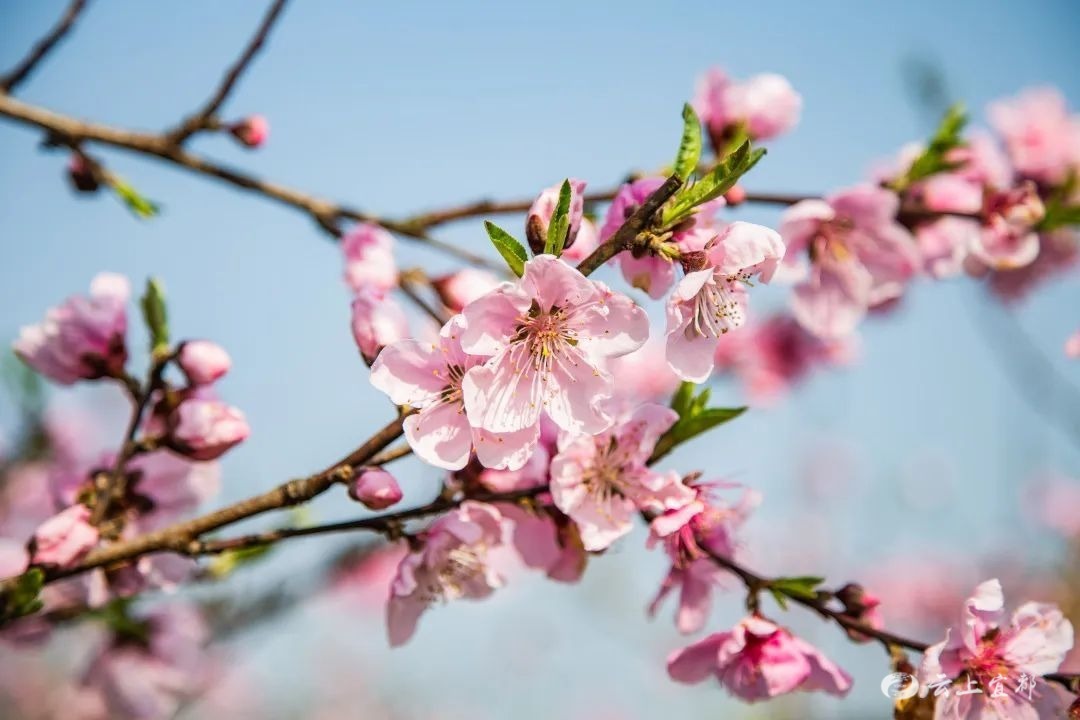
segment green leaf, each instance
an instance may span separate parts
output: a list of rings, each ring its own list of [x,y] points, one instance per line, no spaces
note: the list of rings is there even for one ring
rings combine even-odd
[[[544,252],[559,257],[562,253],[569,233],[570,221],[569,215],[571,202],[572,190],[568,179],[561,185],[557,204],[549,224]]]
[[[1067,205],[1056,199],[1052,199],[1046,203],[1045,215],[1036,228],[1043,232],[1054,230],[1062,227],[1080,225],[1080,205]]]
[[[698,181],[680,191],[672,203],[663,211],[662,226],[669,226],[690,216],[695,208],[721,196],[733,187],[743,175],[756,165],[765,154],[765,148],[752,149],[750,142],[746,141],[721,161],[708,173]]]
[[[118,198],[128,209],[134,215],[140,219],[148,219],[160,214],[160,205],[144,197],[132,186],[125,181],[114,176],[110,180],[110,186]]]
[[[818,595],[816,588],[824,582],[824,578],[813,576],[796,576],[794,577],[784,577],[776,578],[769,582],[769,587],[775,597],[778,593],[789,598],[809,600],[816,600]]]
[[[38,596],[44,585],[45,576],[42,569],[33,567],[14,579],[14,586],[6,591],[0,601],[0,620],[5,621],[11,620],[38,612],[44,605]]]
[[[214,578],[220,579],[227,576],[240,567],[253,563],[265,558],[273,548],[272,544],[267,543],[221,552],[208,563],[207,570]]]
[[[484,225],[491,241],[500,254],[517,277],[521,277],[524,272],[524,265],[528,258],[525,248],[512,236],[504,230],[491,222],[485,220]]]
[[[769,587],[768,589],[777,603],[785,612],[788,608],[787,604],[787,600],[783,593],[773,587]]]
[[[155,278],[150,278],[147,282],[146,290],[140,300],[144,321],[151,337],[151,351],[157,353],[166,350],[169,345],[169,333],[167,313],[163,288],[160,282]]]
[[[746,407],[732,408],[706,408],[710,395],[710,388],[705,388],[695,397],[693,393],[696,386],[692,383],[684,382],[677,389],[672,399],[671,406],[680,417],[658,441],[649,462],[655,462],[666,455],[679,445],[708,430],[737,417],[745,411]]]
[[[702,134],[700,121],[692,107],[687,103],[683,107],[682,115],[684,122],[684,127],[679,149],[674,163],[673,174],[685,182],[695,172],[700,158],[702,146]]]
[[[949,108],[925,149],[915,158],[904,173],[889,184],[892,189],[900,193],[914,183],[936,174],[957,169],[964,164],[947,158],[951,151],[966,144],[961,134],[968,120],[963,105],[958,103]]]

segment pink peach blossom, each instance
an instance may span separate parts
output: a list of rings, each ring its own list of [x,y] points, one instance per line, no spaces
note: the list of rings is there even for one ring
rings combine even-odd
[[[216,462],[193,462],[169,452],[160,451],[136,457],[127,463],[128,476],[126,503],[139,510],[129,520],[139,532],[148,532],[159,529],[182,518],[217,495],[220,490],[221,480],[220,465]],[[112,467],[114,459],[107,455],[102,467]]]
[[[370,290],[358,291],[352,302],[352,317],[351,326],[354,339],[365,361],[370,364],[385,346],[408,337],[408,321],[405,312],[392,297],[382,295]]]
[[[78,380],[121,375],[128,356],[124,339],[127,325],[126,306],[130,293],[129,283],[122,275],[103,273],[96,276],[91,283],[89,297],[73,296],[58,307],[49,310],[41,324],[23,327],[14,345],[15,353],[33,369],[57,383],[68,385]]]
[[[599,433],[608,427],[612,420],[600,405],[614,393],[612,376],[601,367],[604,359],[624,355],[640,347],[648,337],[648,316],[628,298],[585,276],[563,261],[545,254],[527,261],[523,277],[514,283],[507,283],[464,308],[465,325],[461,345],[466,352],[487,358],[483,364],[468,370],[461,383],[468,420],[474,426],[496,433],[536,432],[542,412],[560,428],[571,433]]]
[[[525,465],[537,441],[538,428],[534,426],[515,431],[499,433],[472,426],[466,413],[462,379],[486,358],[466,354],[462,348],[466,319],[460,315],[451,319],[441,330],[437,342],[425,343],[409,339],[398,341],[386,347],[372,365],[371,380],[373,386],[385,393],[397,404],[410,406],[420,410],[403,421],[406,439],[419,458],[437,467],[453,470],[464,468],[473,449],[484,467],[516,470]]]
[[[1056,184],[1063,181],[1080,163],[1080,117],[1069,114],[1065,99],[1057,89],[1048,87],[1040,87],[1027,90],[1013,98],[992,103],[988,109],[991,124],[1003,136],[1006,148],[1014,166],[1021,175],[1044,184]]]
[[[600,241],[598,229],[593,221],[583,217],[573,246],[564,250],[561,257],[569,262],[577,263],[583,260],[598,248]]]
[[[712,373],[717,342],[722,335],[742,325],[745,320],[746,292],[745,287],[756,274],[764,283],[770,280],[785,252],[784,244],[776,232],[766,227],[740,221],[729,225],[705,247],[709,268],[687,273],[669,300],[667,308],[667,339],[666,352],[669,365],[681,379],[693,382],[703,382]]]
[[[578,525],[585,550],[601,551],[631,530],[635,516],[641,510],[660,511],[684,505],[692,500],[693,492],[684,486],[676,473],[655,473],[646,465],[658,440],[679,417],[672,409],[646,402],[632,412],[621,416],[612,428],[594,436],[580,435],[560,438],[558,454],[552,459],[550,471],[550,488],[555,505]]]
[[[998,297],[1007,302],[1018,302],[1028,296],[1031,292],[1045,283],[1075,268],[1080,258],[1080,246],[1074,231],[1067,229],[1062,229],[1051,232],[1038,234],[1039,248],[1034,261],[1020,268],[1004,269],[990,272],[988,281],[991,289]],[[981,268],[980,272],[985,272],[987,268]]]
[[[29,557],[24,544],[11,539],[0,537],[0,580],[19,575],[25,571],[28,565]]]
[[[552,580],[570,583],[577,582],[584,573],[587,557],[577,526],[566,516],[555,511],[534,511],[521,506],[503,503],[498,505],[499,511],[512,525],[510,539],[516,552],[526,566],[543,571]]]
[[[658,400],[669,397],[679,383],[679,378],[667,363],[665,345],[659,338],[651,338],[642,347],[631,353],[614,359],[608,362],[607,369],[615,379],[615,384],[619,389],[619,396],[625,398],[637,398],[641,400]]]
[[[398,284],[398,271],[393,252],[394,239],[385,229],[372,223],[358,223],[347,232],[342,239],[342,250],[345,261],[344,277],[347,285],[354,291],[372,291],[377,294],[383,294]]]
[[[976,694],[947,693],[938,697],[935,717],[947,720],[990,720],[997,717],[1022,720],[1063,716],[1065,706],[1060,695],[1047,686],[1041,677],[1058,669],[1073,644],[1073,627],[1056,606],[1030,602],[1017,609],[1006,626],[1001,584],[995,579],[980,584],[966,603],[958,624],[946,631],[945,640],[926,649],[917,677],[923,685],[940,681],[953,681],[953,690],[967,689],[972,682],[984,691]],[[1030,694],[1012,687],[1023,673],[1035,684]],[[991,693],[992,683],[999,676],[1009,683],[1002,694]]]
[[[45,521],[35,531],[32,543],[33,547],[33,563],[66,567],[73,564],[97,544],[99,537],[98,529],[89,523],[91,512],[85,505],[76,504],[69,507]]]
[[[1029,182],[1009,190],[990,194],[985,201],[983,228],[972,245],[971,252],[980,262],[993,269],[1013,269],[1031,264],[1039,253],[1040,241],[1034,227],[1045,217],[1045,209],[1034,185]]]
[[[495,507],[467,500],[457,509],[439,518],[420,536],[422,546],[405,557],[392,584],[387,611],[389,641],[392,646],[401,646],[414,634],[420,615],[436,602],[460,599],[483,599],[503,584],[503,579],[487,563],[488,553],[503,543],[503,518]]]
[[[242,411],[217,400],[194,397],[183,401],[175,411],[175,426],[171,431],[167,441],[170,448],[190,459],[198,461],[214,460],[250,436],[250,429]]]
[[[784,77],[773,73],[758,74],[740,82],[732,81],[720,68],[713,68],[705,73],[699,81],[693,105],[702,122],[707,128],[717,151],[724,147],[724,140],[732,136],[741,128],[754,140],[765,140],[775,137],[792,129],[798,122],[802,104],[801,97]]]
[[[484,270],[467,267],[453,273],[436,278],[432,282],[433,287],[444,305],[454,313],[458,313],[467,305],[497,287],[500,282],[496,276]]]
[[[185,341],[181,346],[177,356],[177,363],[192,385],[210,385],[225,375],[231,367],[231,361],[229,356],[223,348],[215,343],[204,340]]]
[[[371,510],[381,510],[399,503],[403,496],[401,489],[396,480],[390,473],[378,468],[363,470],[350,486],[349,491],[349,496]]]
[[[852,686],[852,678],[810,644],[792,634],[787,630],[758,615],[750,615],[739,622],[731,631],[713,634],[701,641],[673,653],[668,657],[668,671],[673,680],[684,683],[698,683],[712,676],[734,696],[751,703],[796,691],[820,691],[839,696],[845,696]]]

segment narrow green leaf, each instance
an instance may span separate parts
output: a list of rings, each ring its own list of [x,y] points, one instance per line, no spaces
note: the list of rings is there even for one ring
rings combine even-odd
[[[774,593],[781,593],[791,598],[813,600],[817,598],[816,588],[824,582],[824,578],[815,576],[798,576],[794,577],[781,577],[770,581],[770,588]]]
[[[682,115],[684,122],[684,127],[679,149],[674,163],[673,174],[685,182],[695,172],[700,158],[702,146],[702,133],[700,121],[692,107],[687,103],[683,107]]]
[[[167,312],[163,288],[160,282],[155,278],[148,278],[146,289],[140,301],[145,324],[149,332],[151,340],[151,351],[156,353],[169,348],[169,332]]]
[[[491,222],[485,220],[484,225],[490,240],[516,276],[521,277],[524,272],[524,265],[528,258],[525,248],[512,236],[504,230]]]
[[[545,247],[545,253],[554,255],[558,257],[562,254],[569,232],[570,221],[569,217],[572,193],[571,187],[568,178],[561,186],[558,201],[549,224]]]
[[[787,604],[787,600],[783,593],[782,593],[774,587],[769,587],[769,590],[777,603],[785,612],[788,608]]]
[[[40,611],[44,603],[38,598],[44,583],[44,572],[39,568],[34,567],[28,570],[16,578],[14,587],[4,593],[4,597],[0,598],[0,620],[11,620]]]
[[[1038,226],[1038,230],[1045,232],[1068,226],[1080,225],[1080,205],[1075,205],[1069,206],[1051,203],[1046,205],[1046,213],[1043,219]]]
[[[741,415],[748,408],[744,407],[732,408],[715,408],[697,409],[692,405],[689,412],[680,418],[657,442],[650,460],[654,462],[665,456],[679,445],[719,425],[727,422]]]
[[[689,413],[694,394],[695,384],[684,380],[679,386],[673,395],[671,403],[671,407],[681,418]]]
[[[140,219],[148,219],[160,214],[160,205],[144,197],[132,186],[121,179],[114,177],[110,179],[110,185],[117,197],[128,209],[134,215]]]
[[[897,192],[904,190],[912,184],[936,174],[947,172],[960,168],[964,164],[948,159],[949,152],[966,144],[961,134],[968,120],[963,105],[958,103],[949,108],[926,147],[911,163],[905,172],[889,184]]]
[[[676,197],[674,202],[665,209],[662,220],[665,226],[678,222],[692,214],[694,208],[721,196],[733,187],[743,175],[765,155],[765,149],[752,149],[749,141],[746,141],[697,182],[681,191]]]

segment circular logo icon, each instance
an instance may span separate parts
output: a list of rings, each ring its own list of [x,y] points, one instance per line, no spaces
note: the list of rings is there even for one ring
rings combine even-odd
[[[915,696],[919,690],[919,683],[915,677],[907,673],[896,672],[886,676],[882,681],[880,687],[883,695],[892,699],[906,699]]]

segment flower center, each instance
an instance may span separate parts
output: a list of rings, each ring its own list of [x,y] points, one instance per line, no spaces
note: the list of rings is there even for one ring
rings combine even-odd
[[[599,503],[605,504],[615,497],[626,497],[630,489],[627,474],[629,462],[625,452],[621,451],[615,438],[613,437],[603,445],[597,438],[597,449],[592,464],[584,470],[582,480],[591,496]]]
[[[693,309],[693,320],[686,326],[685,335],[689,341],[699,337],[710,337],[717,338],[743,323],[746,318],[739,293],[741,292],[740,283],[750,284],[749,273],[741,272],[727,277],[715,277],[705,284],[695,297]]]
[[[467,594],[469,585],[484,574],[484,548],[477,546],[463,546],[452,548],[447,554],[444,561],[430,580],[423,588],[421,596],[426,603],[444,602],[462,597]]]
[[[455,404],[463,406],[461,384],[465,371],[463,367],[456,365],[448,365],[446,371],[446,379],[447,384],[440,393],[439,402],[447,404]]]
[[[546,375],[556,363],[560,363],[578,343],[576,331],[569,326],[567,312],[562,308],[555,306],[545,312],[534,299],[527,313],[519,316],[516,332],[511,339],[511,344],[516,344],[524,348],[528,363],[532,365],[533,369]]]

